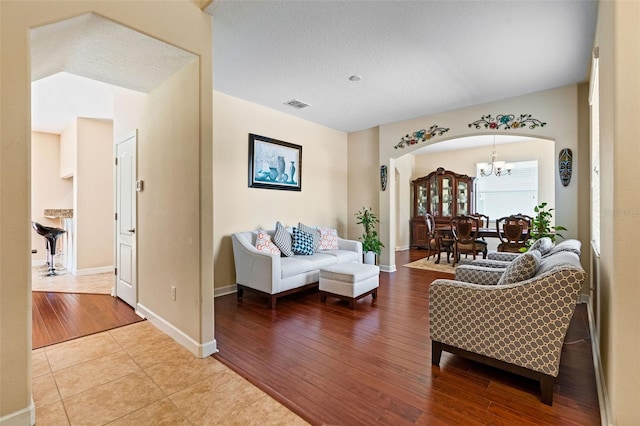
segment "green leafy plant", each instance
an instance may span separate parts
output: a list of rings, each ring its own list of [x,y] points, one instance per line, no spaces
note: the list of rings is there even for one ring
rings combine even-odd
[[[551,208],[547,209],[547,203],[543,202],[534,208],[535,215],[532,222],[532,227],[530,231],[530,235],[527,241],[528,246],[532,245],[535,241],[544,237],[549,237],[554,243],[558,237],[563,238],[565,237],[557,231],[567,231],[566,227],[559,225],[551,226],[551,221],[553,216],[552,211],[555,209]]]
[[[364,229],[364,234],[358,238],[362,240],[363,247],[363,251],[366,252],[370,251],[380,255],[384,246],[380,240],[379,240],[377,232],[375,228],[376,224],[380,223],[376,215],[372,210],[371,207],[367,208],[363,208],[355,213],[357,224],[363,225]]]

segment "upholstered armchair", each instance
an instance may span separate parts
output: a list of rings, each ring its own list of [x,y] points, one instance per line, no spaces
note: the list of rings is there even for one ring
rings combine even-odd
[[[586,276],[575,253],[563,252],[539,261],[533,277],[519,281],[516,274],[504,279],[507,269],[499,270],[488,268],[482,273],[494,275],[507,284],[497,284],[485,275],[486,285],[454,280],[437,279],[430,285],[429,300],[430,335],[432,342],[432,364],[439,367],[442,350],[540,381],[541,400],[548,405],[552,404],[554,379],[558,375],[563,342]],[[459,266],[464,270],[469,268]]]
[[[564,240],[554,245],[551,239],[547,237],[544,237],[537,240],[530,246],[528,250],[539,250],[543,258],[550,256],[556,253],[565,251],[572,252],[578,255],[581,253],[581,241],[574,239],[570,239]],[[520,253],[502,252],[489,252],[486,259],[478,259],[470,263],[473,265],[497,268],[504,268],[508,266],[510,262],[517,258]]]

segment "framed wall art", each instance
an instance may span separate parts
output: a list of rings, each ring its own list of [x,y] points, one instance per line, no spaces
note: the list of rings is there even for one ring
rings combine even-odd
[[[302,161],[302,146],[254,134],[249,134],[249,160],[248,169],[249,187],[256,188],[282,190],[301,191]]]

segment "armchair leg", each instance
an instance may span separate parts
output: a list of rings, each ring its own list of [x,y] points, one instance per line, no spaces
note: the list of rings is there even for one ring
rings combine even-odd
[[[553,399],[554,377],[549,375],[541,374],[540,377],[540,381],[541,399],[544,404],[551,406]]]
[[[434,341],[432,339],[432,365],[435,366],[439,366],[440,361],[442,352],[442,345],[440,342]]]

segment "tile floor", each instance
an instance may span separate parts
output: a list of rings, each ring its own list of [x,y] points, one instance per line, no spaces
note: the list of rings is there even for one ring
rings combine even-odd
[[[38,291],[80,293],[111,294],[114,281],[114,277],[113,272],[88,275],[74,275],[65,271],[61,271],[59,276],[46,277],[46,266],[32,267],[32,291]]]
[[[307,425],[305,421],[214,358],[198,359],[149,322],[145,321],[124,327],[39,349],[33,351],[32,369],[33,397],[36,408],[36,425],[42,425],[291,425]]]

